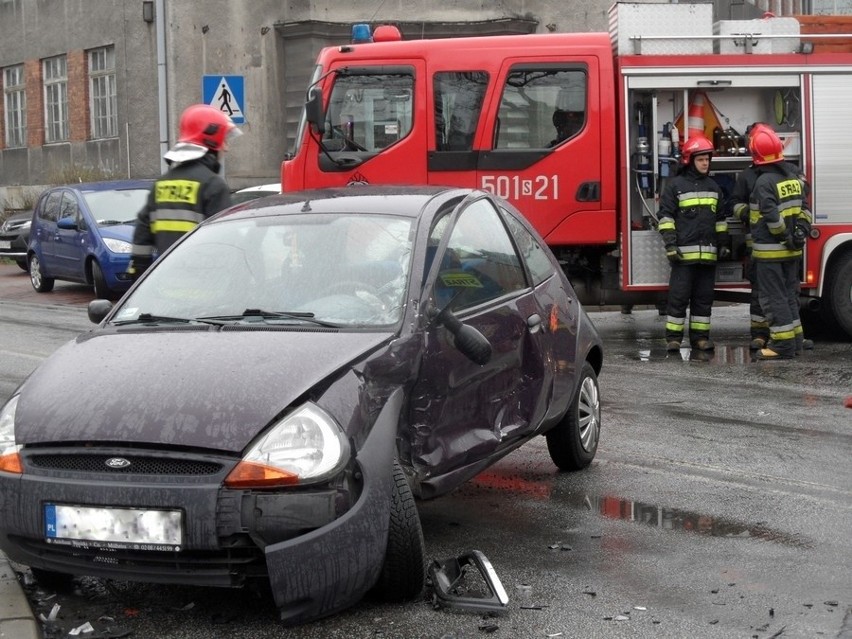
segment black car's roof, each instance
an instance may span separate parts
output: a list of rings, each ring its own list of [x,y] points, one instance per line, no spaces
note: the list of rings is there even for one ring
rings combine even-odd
[[[452,198],[460,198],[474,192],[474,189],[443,186],[355,185],[343,187],[329,188],[277,194],[239,204],[216,217],[249,217],[257,215],[283,215],[308,212],[319,213],[340,212],[357,213],[385,213],[413,217],[418,217],[430,201],[437,199],[443,202]]]

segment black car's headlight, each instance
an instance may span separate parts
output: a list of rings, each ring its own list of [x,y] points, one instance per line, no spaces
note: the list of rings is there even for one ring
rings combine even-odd
[[[14,395],[0,410],[0,471],[22,474],[23,469],[19,454],[21,446],[16,444],[15,437],[15,418],[19,395]]]
[[[237,488],[257,488],[308,484],[323,481],[337,473],[345,464],[349,456],[349,445],[341,428],[333,418],[315,404],[308,402],[283,418],[252,446],[225,479],[225,486]]]

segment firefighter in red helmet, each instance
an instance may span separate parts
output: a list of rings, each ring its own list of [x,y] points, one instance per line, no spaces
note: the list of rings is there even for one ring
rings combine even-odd
[[[671,263],[665,336],[668,351],[675,352],[680,350],[686,327],[686,311],[689,306],[689,340],[692,348],[701,351],[711,351],[715,348],[710,336],[710,319],[714,294],[717,256],[730,254],[726,218],[721,204],[722,190],[709,175],[713,144],[701,135],[689,138],[682,147],[682,166],[678,174],[669,180],[660,198],[658,229],[663,238],[667,257]]]
[[[749,210],[752,241],[752,251],[761,307],[769,325],[769,343],[756,352],[756,358],[765,360],[790,359],[802,350],[804,339],[799,313],[798,295],[799,285],[799,265],[807,236],[810,231],[810,216],[805,204],[806,189],[800,177],[784,159],[782,141],[771,128],[763,128],[750,136],[749,147],[758,175],[750,197]]]
[[[211,105],[198,104],[188,107],[180,117],[178,141],[164,156],[170,169],[154,183],[146,205],[138,215],[134,236],[131,261],[128,272],[132,279],[138,278],[151,264],[155,255],[161,254],[183,235],[205,219],[231,205],[229,188],[220,174],[220,154],[227,151],[229,140],[241,134],[229,116]]]
[[[739,173],[730,196],[730,215],[739,220],[745,233],[746,257],[746,274],[751,286],[750,305],[750,350],[759,350],[765,347],[769,340],[769,326],[760,304],[759,295],[759,287],[755,274],[754,261],[751,257],[753,242],[750,226],[750,217],[749,200],[757,179],[760,174],[759,165],[753,163]],[[804,188],[803,212],[810,220],[810,211],[807,201],[809,187],[804,176],[795,165],[783,161],[789,171],[796,172]],[[763,122],[755,122],[746,129],[746,136],[748,141],[762,129],[773,129]],[[805,349],[813,349],[814,345],[812,340],[803,337],[802,344]]]

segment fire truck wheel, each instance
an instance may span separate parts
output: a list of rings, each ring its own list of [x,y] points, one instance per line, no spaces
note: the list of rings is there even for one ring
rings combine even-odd
[[[562,471],[576,471],[587,467],[595,457],[600,433],[601,419],[599,384],[594,369],[587,361],[582,368],[580,385],[576,395],[567,412],[560,422],[545,434],[549,453],[554,464]]]
[[[852,250],[848,250],[831,269],[826,289],[830,297],[828,303],[833,321],[852,339]]]

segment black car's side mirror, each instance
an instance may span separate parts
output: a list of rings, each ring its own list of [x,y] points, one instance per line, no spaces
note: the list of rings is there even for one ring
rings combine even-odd
[[[458,350],[476,364],[483,365],[489,363],[492,353],[492,347],[489,341],[482,333],[472,326],[463,323],[455,317],[447,306],[437,316],[438,323],[442,324],[453,336],[455,345]]]
[[[91,322],[98,325],[107,315],[112,310],[113,306],[111,301],[103,299],[96,299],[89,302],[87,309],[88,317]]]

